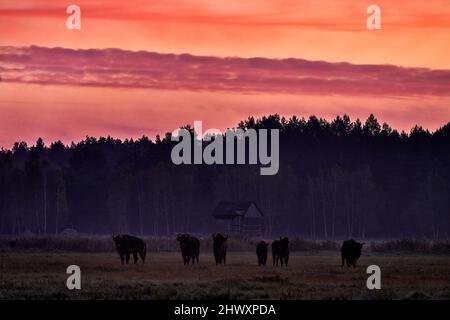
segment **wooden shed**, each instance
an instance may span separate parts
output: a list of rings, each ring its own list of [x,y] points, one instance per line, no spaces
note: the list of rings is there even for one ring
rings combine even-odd
[[[264,222],[264,215],[257,205],[253,201],[243,202],[233,202],[221,201],[214,210],[213,217],[218,220],[228,220],[228,232],[231,234],[235,234],[247,236],[260,236],[263,234]]]

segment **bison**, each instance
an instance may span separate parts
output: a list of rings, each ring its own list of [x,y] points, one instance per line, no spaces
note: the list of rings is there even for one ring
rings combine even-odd
[[[195,237],[188,234],[183,234],[177,236],[176,240],[179,241],[180,245],[181,252],[184,265],[189,264],[192,259],[192,264],[196,263],[195,262],[199,263],[199,259],[200,243],[199,239]]]
[[[256,248],[256,252],[259,266],[263,265],[264,266],[266,265],[268,250],[268,243],[264,242],[266,241],[261,241],[257,244]]]
[[[286,267],[288,266],[289,254],[289,240],[286,236],[285,238],[280,238],[280,240],[277,240],[273,241],[272,246],[273,266],[278,266],[279,260],[282,268],[284,262]]]
[[[219,234],[214,234],[212,235],[213,239],[213,248],[216,265],[219,264],[226,264],[226,260],[227,242],[228,236],[223,236],[222,234],[218,233]]]
[[[365,243],[359,243],[352,239],[350,240],[344,241],[341,248],[341,253],[342,263],[341,267],[343,267],[345,262],[348,268],[351,266],[356,267],[356,262],[361,255],[361,251],[364,244]]]
[[[123,265],[125,260],[128,265],[130,257],[130,254],[133,254],[134,263],[136,264],[138,260],[138,253],[143,263],[145,263],[146,251],[146,245],[144,241],[140,238],[124,234],[122,235],[113,236],[113,240],[115,244],[116,248],[121,260]]]

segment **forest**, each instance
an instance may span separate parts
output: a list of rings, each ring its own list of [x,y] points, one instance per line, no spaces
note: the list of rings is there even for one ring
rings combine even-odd
[[[280,129],[279,172],[272,176],[262,176],[258,165],[176,165],[171,162],[170,154],[174,145],[169,132],[152,140],[147,137],[121,140],[111,137],[87,137],[82,141],[68,145],[58,141],[46,145],[40,137],[32,147],[25,142],[16,142],[12,148],[0,150],[0,234],[58,234],[65,229],[72,229],[84,234],[107,234],[128,233],[151,236],[171,236],[180,232],[204,234],[218,231],[212,213],[219,201],[254,201],[263,212],[265,220],[265,237],[298,236],[313,240],[320,239],[331,240],[352,237],[363,239],[390,238],[412,238],[449,239],[450,233],[450,122],[432,132],[415,125],[410,132],[399,132],[385,123],[380,124],[373,114],[364,121],[352,120],[346,114],[329,121],[312,115],[307,119],[294,116],[287,118],[274,114],[258,118],[250,117],[237,125],[242,129]]]

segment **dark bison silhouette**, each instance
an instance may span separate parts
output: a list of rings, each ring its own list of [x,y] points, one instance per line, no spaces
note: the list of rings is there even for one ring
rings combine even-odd
[[[284,262],[286,267],[288,266],[289,254],[289,240],[286,236],[285,238],[280,238],[280,240],[277,240],[273,241],[272,246],[273,266],[278,266],[279,261],[280,262],[282,267]]]
[[[256,248],[256,252],[259,266],[264,265],[264,266],[266,265],[268,250],[268,243],[264,242],[266,241],[261,241],[257,244]]]
[[[361,251],[364,244],[365,243],[359,243],[352,239],[343,242],[341,249],[342,266],[343,268],[345,262],[348,268],[349,267],[351,266],[356,267],[356,262],[361,255]]]
[[[223,236],[222,234],[218,233],[219,234],[214,234],[212,235],[213,239],[213,248],[216,265],[219,264],[226,264],[226,260],[227,242],[228,236]]]
[[[188,234],[182,234],[177,236],[176,240],[180,242],[180,248],[184,265],[189,264],[192,259],[192,264],[196,263],[195,262],[199,263],[199,259],[200,243],[199,239],[195,237]]]
[[[122,235],[113,236],[113,240],[123,265],[124,259],[128,265],[131,253],[133,256],[134,262],[136,265],[138,258],[138,253],[143,263],[145,263],[146,253],[146,245],[144,241],[140,238],[129,235],[124,234]]]

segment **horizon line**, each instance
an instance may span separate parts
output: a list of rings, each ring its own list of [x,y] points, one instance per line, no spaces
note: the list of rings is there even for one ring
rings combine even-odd
[[[60,139],[54,140],[47,145],[42,137],[38,137],[33,145],[28,145],[28,141],[14,141],[12,147],[6,149],[4,146],[0,146],[0,152],[11,151],[17,145],[25,143],[26,147],[30,149],[36,146],[37,141],[41,140],[44,144],[45,148],[49,148],[52,144],[61,143],[65,148],[69,148],[93,138],[97,142],[102,139],[117,141],[121,143],[130,142],[137,142],[143,139],[147,139],[152,143],[156,142],[157,137],[160,137],[161,141],[164,141],[168,134],[172,134],[172,132],[167,131],[164,133],[156,133],[153,138],[149,135],[143,134],[137,137],[116,138],[109,134],[105,136],[101,135],[97,136],[87,134],[84,139],[80,139],[79,141],[71,141],[67,144]],[[293,115],[288,118],[275,113],[261,116],[257,118],[253,116],[249,116],[244,120],[240,121],[246,121],[252,118],[254,119],[256,124],[259,120],[267,119],[273,116],[279,116],[279,120],[291,120],[295,117],[297,120],[302,121],[309,122],[311,118],[315,118],[319,121],[323,121],[330,124],[339,117],[342,120],[345,116],[349,117],[352,127],[358,120],[363,127],[365,122],[364,122],[357,116],[354,121],[345,113],[342,115],[337,115],[331,120],[329,120],[324,117],[318,117],[314,115],[311,115],[307,117],[298,117],[297,115]],[[405,136],[410,137],[413,130],[417,128],[432,135],[450,125],[450,119],[434,130],[430,130],[421,126],[420,124],[413,125],[409,131],[402,130],[400,131],[392,127],[386,122],[378,122],[378,117],[377,119],[372,112],[366,120],[372,116],[375,118],[380,125],[381,131],[384,124],[388,125],[389,128],[392,129],[391,134],[395,132],[400,136]],[[233,127],[229,127],[224,130],[219,130],[223,136],[227,130],[233,130],[238,129],[239,123],[238,125]],[[185,124],[184,126],[180,126],[174,130],[185,129],[189,126],[193,131],[194,127],[189,124]],[[217,128],[204,128],[206,130]]]

